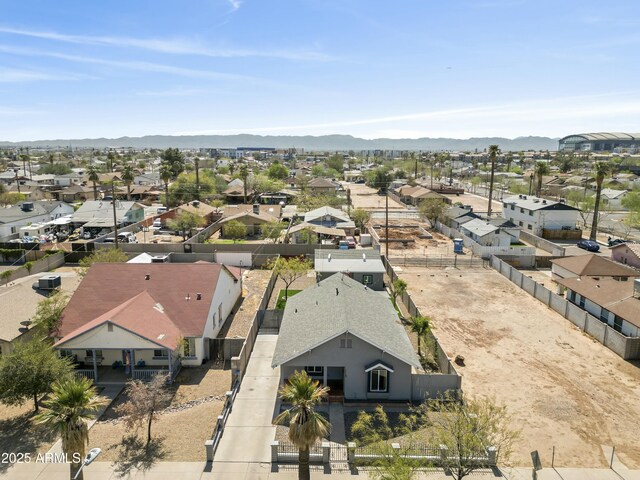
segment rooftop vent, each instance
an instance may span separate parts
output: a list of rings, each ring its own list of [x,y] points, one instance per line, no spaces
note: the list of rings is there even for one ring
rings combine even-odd
[[[519,194],[519,198],[522,199],[523,197],[523,195],[521,194]]]
[[[362,255],[363,262],[366,262],[366,255],[364,252]]]
[[[200,202],[201,201],[196,200],[195,199],[192,203],[193,206],[197,208],[198,206],[199,208]]]
[[[201,300],[202,298],[202,294],[200,293],[196,293],[196,300]]]
[[[547,200],[545,199],[543,199],[542,202],[543,204],[547,204]]]
[[[145,274],[145,280],[150,280],[150,274]]]
[[[253,213],[255,214],[259,214],[260,212],[260,205],[258,204],[253,204]]]
[[[330,262],[331,260],[331,254],[328,254],[327,260]]]
[[[636,298],[640,299],[640,279],[635,279],[634,282],[634,292],[633,296]]]
[[[34,205],[33,202],[23,202],[21,206],[22,211],[26,212],[35,210],[34,209]]]

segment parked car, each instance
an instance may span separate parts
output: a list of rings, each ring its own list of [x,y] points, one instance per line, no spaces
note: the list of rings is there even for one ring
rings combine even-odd
[[[609,237],[608,244],[609,248],[610,247],[620,244],[627,243],[630,243],[625,240],[621,239],[611,239],[611,237]]]
[[[156,211],[158,213],[156,214],[161,214],[167,212],[167,208],[163,206],[164,207],[158,207]]]
[[[69,241],[74,241],[80,239],[80,234],[76,232],[73,232],[68,238]]]
[[[341,250],[345,250],[349,249],[349,244],[347,240],[340,240],[338,246],[339,249]]]
[[[348,248],[351,249],[355,249],[356,247],[356,242],[354,237],[352,236],[348,236],[344,238],[348,243]]]
[[[136,235],[131,232],[119,232],[117,236],[118,240],[124,243],[137,243]]]
[[[590,240],[581,240],[577,242],[577,246],[582,249],[593,252],[598,252],[600,248],[600,247],[597,242]]]

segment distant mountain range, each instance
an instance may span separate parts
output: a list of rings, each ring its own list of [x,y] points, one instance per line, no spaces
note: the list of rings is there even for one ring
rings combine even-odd
[[[229,148],[242,147],[303,148],[308,151],[389,150],[413,150],[436,151],[443,150],[466,151],[482,151],[492,144],[497,144],[502,151],[543,150],[557,150],[558,139],[554,138],[531,136],[512,139],[497,137],[483,137],[464,139],[442,138],[395,139],[381,138],[368,140],[347,135],[300,136],[267,136],[244,134],[236,135],[210,135],[176,136],[157,135],[138,137],[126,137],[114,138],[42,140],[22,142],[0,142],[0,146],[35,147],[82,147],[105,148],[109,147],[154,148]]]

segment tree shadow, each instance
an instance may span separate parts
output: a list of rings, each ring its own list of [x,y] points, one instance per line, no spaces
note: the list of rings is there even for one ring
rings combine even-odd
[[[30,453],[35,454],[42,443],[51,442],[55,441],[56,435],[52,432],[33,423],[32,419],[34,412],[30,412],[7,419],[0,420],[0,452]],[[6,472],[14,464],[7,462],[0,462],[0,475]]]
[[[133,470],[145,472],[151,469],[158,461],[162,460],[167,456],[167,452],[164,446],[164,437],[153,438],[148,445],[134,434],[123,438],[119,444],[114,445],[109,449],[116,449],[118,454],[118,460],[113,463],[114,471],[118,477],[122,478],[130,474]]]

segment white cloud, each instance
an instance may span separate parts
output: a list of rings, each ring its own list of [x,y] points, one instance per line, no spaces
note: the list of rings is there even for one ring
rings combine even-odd
[[[38,71],[0,68],[0,83],[15,83],[39,81],[73,81],[91,79],[97,78],[86,75],[68,74],[62,74]]]
[[[232,11],[237,11],[240,7],[242,3],[242,1],[240,0],[227,0],[232,9]]]
[[[156,91],[142,91],[137,93],[138,96],[166,97],[181,97],[196,96],[205,94],[210,92],[208,90],[200,89],[188,89],[176,88],[176,89]]]
[[[224,47],[213,47],[188,39],[181,38],[163,39],[109,36],[70,35],[51,31],[40,31],[0,26],[0,33],[23,36],[73,44],[103,46],[123,48],[134,48],[168,54],[191,55],[198,56],[228,58],[239,57],[256,57],[279,58],[290,60],[301,60],[324,61],[331,60],[330,56],[318,51],[301,49],[300,48],[280,50],[261,50]],[[239,7],[241,2],[234,0]]]

